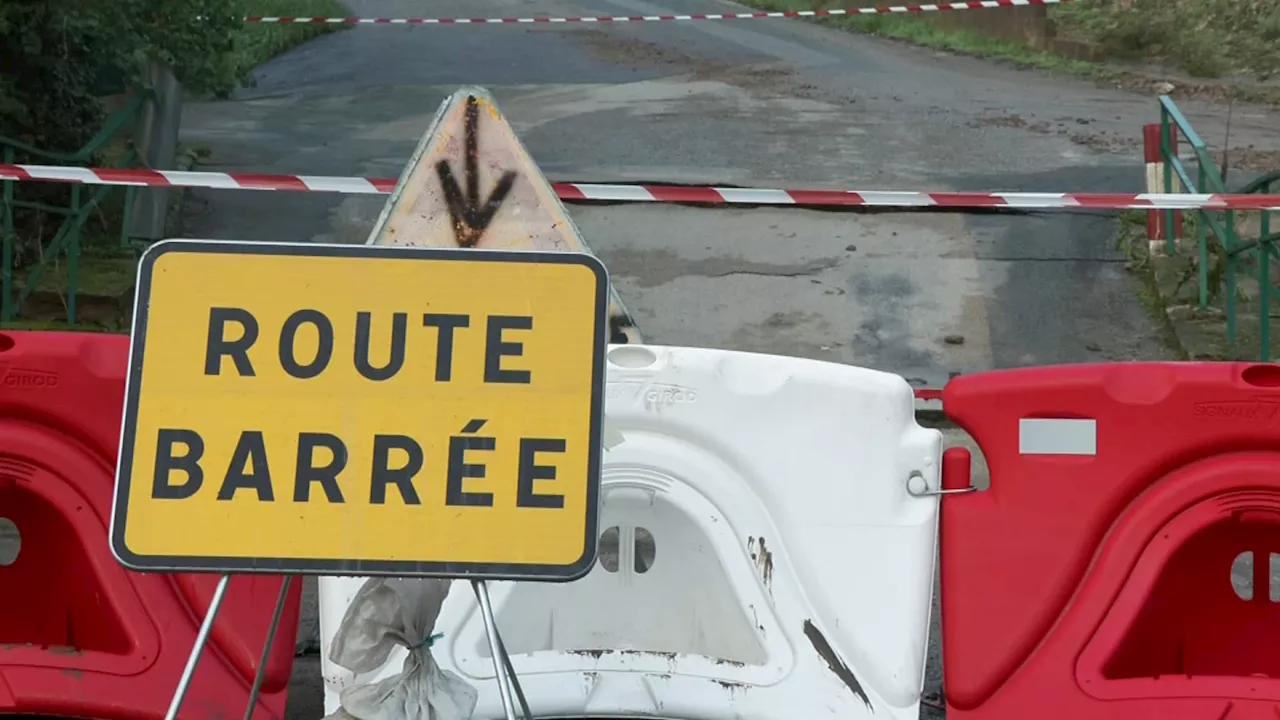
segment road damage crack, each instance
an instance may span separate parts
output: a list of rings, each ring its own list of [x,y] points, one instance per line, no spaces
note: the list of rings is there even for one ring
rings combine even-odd
[[[842,259],[834,257],[819,258],[797,263],[767,263],[734,256],[726,257],[686,258],[669,249],[645,250],[623,248],[598,253],[612,275],[632,277],[640,287],[655,287],[685,277],[721,278],[737,276],[796,278],[815,275],[838,265]]]
[[[731,270],[718,273],[702,273],[701,276],[711,278],[719,278],[737,276],[772,277],[793,278],[810,276],[816,274],[822,270],[834,267],[835,263],[812,270],[781,272],[769,272],[746,270]]]

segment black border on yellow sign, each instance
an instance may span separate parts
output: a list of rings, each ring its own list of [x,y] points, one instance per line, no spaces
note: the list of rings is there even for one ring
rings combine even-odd
[[[197,240],[165,240],[149,247],[139,262],[126,393],[110,533],[112,553],[123,566],[142,571],[449,577],[495,580],[571,581],[585,576],[595,563],[598,548],[599,495],[602,454],[602,428],[608,324],[609,286],[607,271],[597,258],[585,253],[542,251],[510,251],[353,245],[334,245]],[[158,257],[170,252],[318,257],[412,259],[416,260],[579,265],[589,268],[597,278],[590,432],[588,458],[586,537],[583,557],[569,566],[491,563],[466,563],[290,558],[243,558],[136,555],[124,544],[138,407],[153,269]]]

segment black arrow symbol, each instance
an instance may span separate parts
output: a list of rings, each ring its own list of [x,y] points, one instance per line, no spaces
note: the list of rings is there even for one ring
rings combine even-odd
[[[517,172],[505,171],[486,200],[481,203],[479,191],[478,141],[477,136],[479,113],[477,99],[473,96],[467,96],[465,112],[465,138],[464,177],[466,188],[465,196],[456,179],[447,160],[438,161],[436,167],[452,222],[457,246],[464,248],[474,247],[493,219],[504,200],[510,192],[517,177]]]

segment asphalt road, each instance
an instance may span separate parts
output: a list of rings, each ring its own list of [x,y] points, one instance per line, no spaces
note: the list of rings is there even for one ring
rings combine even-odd
[[[442,98],[464,82],[489,87],[546,174],[555,180],[708,182],[767,187],[1061,191],[1117,191],[1141,189],[1140,125],[1158,118],[1155,99],[853,35],[798,22],[754,21],[618,25],[361,27],[320,39],[261,68],[258,87],[232,102],[190,105],[184,117],[184,139],[211,145],[215,167],[240,170],[396,176]],[[605,260],[643,331],[653,341],[769,351],[872,366],[939,383],[954,371],[1048,363],[1166,356],[1111,243],[1115,228],[1110,213],[1035,213],[1018,216],[835,213],[774,208],[709,210],[629,205],[570,209],[588,241]],[[188,224],[188,232],[215,238],[362,241],[381,204],[381,198],[206,191],[197,195],[209,205]],[[535,5],[494,0],[352,0],[353,12],[366,15],[528,15]],[[649,13],[733,8],[715,0],[556,2],[536,4],[546,14]],[[1231,136],[1240,145],[1275,137],[1275,117],[1237,108]],[[1185,108],[1203,134],[1218,137],[1223,110],[1192,103]]]
[[[1140,125],[1159,119],[1155,98],[798,23],[774,20],[626,25],[362,27],[318,39],[260,68],[257,86],[228,101],[188,104],[182,139],[211,147],[210,169],[337,175],[397,176],[441,100],[462,83],[489,88],[544,171],[553,180],[592,182],[670,181],[767,187],[1021,191],[1132,191],[1142,189]],[[622,205],[569,208],[587,240],[604,260],[647,340],[804,356],[891,370],[934,386],[954,372],[1037,364],[1170,357],[1113,245],[1114,219],[1108,212],[1002,215],[820,212],[794,209],[707,209]],[[189,203],[188,236],[248,240],[363,242],[383,199],[285,193],[198,191]],[[717,0],[538,0],[347,0],[355,15],[595,15],[729,10],[737,6]],[[1277,145],[1280,122],[1263,110],[1238,105],[1231,124],[1232,145]],[[321,715],[314,658],[301,660],[291,715],[301,720]],[[1225,109],[1191,101],[1182,107],[1204,136],[1222,137]],[[928,689],[939,689],[935,662]]]

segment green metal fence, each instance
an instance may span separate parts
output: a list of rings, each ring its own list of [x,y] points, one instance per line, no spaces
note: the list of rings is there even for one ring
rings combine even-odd
[[[73,185],[69,187],[70,201],[64,206],[17,198],[17,181],[3,181],[3,192],[0,202],[0,321],[11,322],[18,317],[23,304],[40,285],[49,268],[64,260],[66,264],[66,320],[73,325],[76,321],[84,224],[113,196],[123,196],[123,219],[119,234],[120,248],[128,247],[128,231],[135,192],[135,187]],[[131,167],[138,164],[138,153],[131,143],[113,159],[102,158],[103,150],[140,116],[144,105],[152,96],[149,91],[145,91],[110,116],[100,132],[75,153],[56,153],[43,150],[0,135],[0,155],[6,165],[21,162],[44,164],[86,166],[102,163],[109,167]],[[33,211],[60,218],[58,228],[49,241],[42,245],[39,258],[25,267],[21,273],[15,271],[19,229],[15,221],[15,213],[20,210]]]
[[[1272,261],[1278,258],[1276,245],[1280,240],[1280,232],[1272,232],[1271,211],[1261,211],[1256,237],[1242,236],[1241,211],[1205,210],[1183,211],[1165,210],[1166,252],[1171,256],[1178,251],[1173,231],[1175,211],[1183,213],[1187,229],[1194,231],[1198,290],[1198,308],[1206,311],[1218,300],[1225,316],[1228,354],[1236,359],[1240,317],[1248,308],[1241,308],[1241,300],[1252,301],[1244,292],[1241,281],[1250,277],[1255,280],[1259,340],[1258,359],[1270,362],[1270,317],[1275,288],[1272,276]],[[1175,177],[1187,193],[1269,193],[1273,185],[1280,186],[1280,171],[1269,173],[1238,189],[1229,190],[1205,143],[1168,96],[1160,96],[1161,116],[1161,157],[1163,164],[1163,188],[1166,193],[1176,192]],[[1173,140],[1179,134],[1194,152],[1194,172],[1179,158]]]

